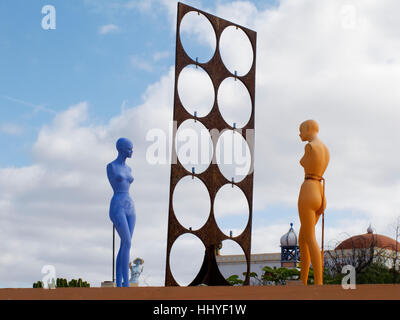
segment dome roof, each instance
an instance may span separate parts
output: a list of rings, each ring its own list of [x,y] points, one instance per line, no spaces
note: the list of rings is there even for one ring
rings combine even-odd
[[[349,238],[340,243],[335,249],[336,250],[348,249],[359,248],[369,248],[372,246],[379,248],[392,250],[396,250],[396,241],[389,237],[382,235],[373,233],[370,225],[366,234],[357,235]],[[397,241],[397,249],[400,250],[400,243]]]
[[[292,226],[293,226],[293,223],[290,223],[290,227],[291,226],[288,232],[282,236],[280,240],[281,246],[296,246],[297,244],[297,236]]]

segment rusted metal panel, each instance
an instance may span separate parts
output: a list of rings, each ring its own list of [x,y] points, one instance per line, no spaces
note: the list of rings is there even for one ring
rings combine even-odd
[[[176,43],[175,80],[174,93],[174,104],[173,119],[178,124],[173,128],[172,159],[177,159],[176,163],[172,162],[171,166],[167,244],[165,286],[178,286],[170,269],[170,254],[173,243],[182,234],[189,233],[198,237],[203,243],[206,249],[203,264],[198,274],[190,285],[197,285],[203,283],[209,285],[229,285],[220,272],[215,259],[215,250],[222,241],[229,239],[234,241],[240,245],[245,254],[247,262],[247,275],[245,279],[245,285],[249,284],[252,219],[253,202],[254,158],[255,91],[256,49],[256,32],[231,22],[184,4],[178,3]],[[249,173],[242,181],[232,183],[242,190],[248,202],[249,210],[249,218],[247,226],[241,234],[235,237],[226,236],[218,227],[214,215],[214,201],[217,191],[226,184],[233,184],[223,176],[217,165],[215,152],[210,166],[204,172],[194,175],[203,182],[209,192],[211,203],[210,213],[207,221],[200,229],[196,230],[187,229],[180,224],[174,213],[172,197],[176,185],[183,177],[193,175],[184,168],[177,157],[175,145],[175,137],[180,124],[187,119],[195,119],[203,124],[210,132],[215,150],[218,139],[224,130],[234,130],[246,140],[247,135],[246,130],[251,129],[253,135],[252,139],[247,139],[251,157],[251,167]],[[195,117],[184,108],[179,98],[178,91],[178,80],[181,70],[188,65],[198,65],[207,72],[213,84],[215,96],[214,104],[210,112],[204,117]],[[187,55],[180,40],[180,25],[183,18],[190,11],[201,13],[209,20],[215,32],[216,38],[216,49],[213,57],[207,63],[198,63]],[[219,110],[217,98],[218,88],[222,81],[229,77],[235,77],[243,82],[249,92],[252,104],[252,110],[250,118],[247,124],[239,130],[226,123]],[[253,51],[253,64],[249,72],[243,76],[237,76],[231,73],[225,66],[221,58],[219,50],[219,40],[224,29],[229,26],[233,26],[242,29],[249,38]],[[217,133],[213,134],[212,129],[218,129]]]

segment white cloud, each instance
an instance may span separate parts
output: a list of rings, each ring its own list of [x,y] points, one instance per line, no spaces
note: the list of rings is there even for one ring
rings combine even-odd
[[[113,24],[106,24],[108,25],[104,25],[99,28],[99,34],[104,35],[111,33],[117,32],[119,29],[119,27],[117,25]]]
[[[278,8],[260,11],[249,2],[237,2],[217,7],[215,12],[224,18],[231,19],[257,31],[256,146],[254,198],[255,222],[277,217],[262,217],[262,212],[272,207],[284,206],[293,209],[293,216],[297,218],[297,195],[304,176],[299,163],[304,147],[298,136],[298,125],[311,117],[320,123],[320,136],[330,150],[331,161],[326,172],[326,190],[328,205],[326,212],[326,244],[349,234],[363,233],[370,222],[378,233],[390,234],[387,227],[399,213],[400,175],[399,164],[400,152],[396,147],[399,137],[398,122],[400,118],[400,91],[396,89],[400,79],[400,63],[396,55],[400,48],[398,19],[392,18],[399,5],[396,1],[376,2],[353,1],[356,13],[355,23],[343,26],[342,7],[347,1],[282,1]],[[134,158],[127,163],[132,166],[135,179],[131,190],[136,203],[137,221],[133,238],[132,257],[144,257],[147,283],[162,286],[164,279],[169,187],[169,165],[150,166],[145,159],[148,143],[145,138],[149,128],[160,128],[167,131],[172,115],[174,73],[172,69],[143,94],[143,105],[127,108],[103,127],[90,124],[90,107],[84,102],[69,108],[55,117],[52,123],[42,128],[33,148],[34,164],[29,167],[0,169],[0,266],[0,286],[26,285],[41,278],[40,269],[45,264],[55,264],[58,275],[69,278],[79,276],[95,285],[110,278],[111,238],[111,223],[108,217],[108,207],[112,192],[105,175],[105,165],[117,155],[113,144],[119,136],[131,137],[134,144]],[[280,236],[289,229],[289,221],[253,226],[253,252],[278,251]]]

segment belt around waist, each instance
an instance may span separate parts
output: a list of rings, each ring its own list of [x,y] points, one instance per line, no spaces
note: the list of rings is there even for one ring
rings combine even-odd
[[[322,176],[311,174],[306,174],[305,176],[305,180],[310,180],[325,181],[325,180]]]

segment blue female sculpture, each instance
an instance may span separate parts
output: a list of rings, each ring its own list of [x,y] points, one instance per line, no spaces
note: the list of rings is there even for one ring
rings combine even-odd
[[[112,162],[107,165],[107,176],[114,192],[110,205],[109,215],[112,222],[120,237],[121,241],[120,248],[117,256],[116,265],[116,281],[117,287],[122,287],[122,278],[124,287],[129,287],[129,258],[131,245],[131,241],[136,219],[134,204],[129,194],[130,185],[134,179],[131,173],[131,168],[125,164],[127,158],[131,158],[133,146],[130,140],[123,138],[119,138],[116,144],[118,152],[118,157]]]

